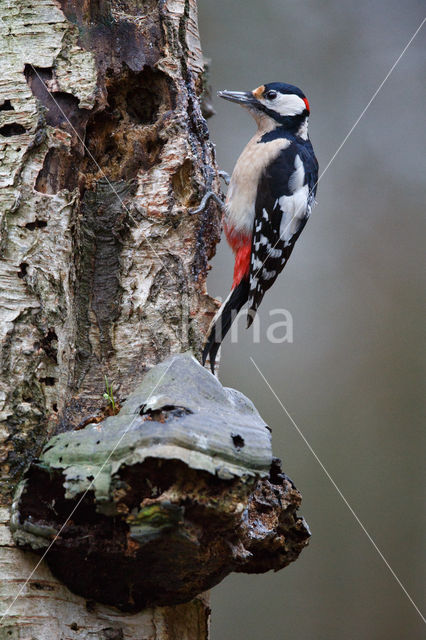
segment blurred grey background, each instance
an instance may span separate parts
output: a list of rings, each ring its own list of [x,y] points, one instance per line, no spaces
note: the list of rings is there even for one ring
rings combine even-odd
[[[221,382],[246,392],[273,430],[274,453],[283,459],[285,470],[303,493],[302,512],[312,529],[312,541],[297,562],[280,572],[258,576],[232,575],[213,590],[212,640],[359,640],[415,640],[426,637],[423,622],[249,360],[252,356],[418,606],[425,611],[425,484],[424,389],[425,359],[422,310],[425,287],[424,250],[425,226],[425,25],[321,181],[317,197],[318,203],[286,269],[261,304],[261,343],[253,344],[252,331],[241,330],[238,345],[226,340],[220,371]],[[247,90],[269,81],[285,81],[302,87],[311,103],[310,134],[322,170],[326,165],[425,15],[425,4],[419,1],[335,0],[312,1],[248,0],[199,0],[200,28],[204,55],[212,59],[211,78],[212,89]],[[230,173],[238,155],[254,131],[254,124],[241,107],[213,98],[217,115],[208,122],[221,167]],[[232,280],[232,255],[223,239],[218,249],[208,281],[210,294],[226,297]],[[271,308],[288,308],[294,319],[294,344],[272,345],[265,338]]]

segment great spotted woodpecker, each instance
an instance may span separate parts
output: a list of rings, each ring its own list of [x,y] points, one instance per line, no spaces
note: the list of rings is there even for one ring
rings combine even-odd
[[[225,203],[224,229],[227,240],[235,254],[234,276],[231,292],[214,318],[203,353],[203,365],[209,357],[211,369],[214,374],[216,355],[222,341],[242,306],[248,301],[247,327],[249,327],[266,291],[270,288],[287,262],[296,242],[308,219],[314,204],[318,177],[318,164],[308,134],[309,103],[302,91],[294,86],[282,83],[271,83],[262,85],[250,92],[220,91],[218,95],[227,100],[237,103],[246,108],[256,121],[257,131],[241,153],[232,174]]]

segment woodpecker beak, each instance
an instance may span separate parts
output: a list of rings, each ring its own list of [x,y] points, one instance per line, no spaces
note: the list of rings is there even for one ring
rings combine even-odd
[[[224,90],[217,93],[218,96],[229,101],[237,103],[243,106],[251,106],[255,105],[257,101],[255,97],[253,96],[252,92],[244,92],[230,91]]]

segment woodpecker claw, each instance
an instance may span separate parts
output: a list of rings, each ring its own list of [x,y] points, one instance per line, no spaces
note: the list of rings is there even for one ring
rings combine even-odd
[[[212,197],[222,210],[224,209],[224,204],[220,197],[215,193],[213,191],[209,190],[204,196],[201,201],[200,205],[195,209],[190,209],[188,214],[192,215],[199,214],[205,209],[209,199]]]
[[[195,209],[190,209],[188,214],[193,215],[201,213],[205,209],[210,198],[213,198],[223,212],[225,211],[224,202],[212,189],[213,180],[215,175],[215,171],[209,164],[206,168],[206,192],[204,196],[201,201],[200,205]],[[219,170],[217,173],[225,182],[227,184],[229,184],[230,179],[228,174],[224,171]]]
[[[229,185],[230,181],[230,175],[225,171],[221,170],[219,171],[218,172],[219,176],[222,178],[226,185]]]

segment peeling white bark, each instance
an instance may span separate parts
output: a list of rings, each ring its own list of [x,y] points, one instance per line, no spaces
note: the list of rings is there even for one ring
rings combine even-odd
[[[15,135],[0,135],[0,304],[1,310],[0,343],[4,360],[0,378],[0,418],[6,420],[13,414],[22,416],[26,429],[31,429],[39,421],[42,411],[27,393],[14,404],[10,396],[36,374],[38,378],[54,377],[58,379],[58,386],[52,390],[44,388],[46,413],[50,413],[54,403],[62,402],[67,388],[67,374],[73,358],[72,347],[73,302],[70,288],[73,272],[71,228],[76,216],[77,194],[64,190],[54,195],[43,195],[33,189],[49,148],[70,145],[70,134],[48,127],[38,128],[40,110],[24,76],[24,65],[31,64],[41,67],[51,67],[59,60],[57,78],[62,90],[75,82],[78,86],[79,97],[88,104],[93,103],[96,79],[92,55],[82,51],[77,52],[75,69],[66,75],[65,62],[71,51],[71,36],[65,41],[69,26],[55,2],[14,2],[3,0],[0,4],[0,54],[2,62],[2,73],[0,79],[0,104],[10,101],[12,109],[0,111],[0,127],[22,125],[26,132]],[[50,325],[56,333],[58,362],[55,366],[49,359],[28,357],[39,350],[40,332],[33,321],[36,314],[39,327]],[[2,482],[8,482],[7,465],[3,470]]]
[[[55,580],[42,563],[8,612],[8,608],[38,560],[34,556],[22,553],[13,546],[7,529],[9,499],[20,473],[59,423],[70,429],[88,413],[103,409],[103,378],[106,372],[118,397],[131,391],[142,372],[169,353],[200,347],[204,330],[215,307],[205,291],[205,270],[198,252],[207,235],[201,225],[210,224],[210,250],[217,238],[218,216],[188,216],[188,207],[197,205],[206,183],[205,163],[214,165],[213,153],[202,131],[203,122],[194,96],[203,66],[198,33],[195,0],[167,0],[161,4],[162,47],[157,61],[148,64],[156,72],[162,72],[177,98],[174,110],[164,100],[153,122],[122,120],[104,135],[114,143],[117,154],[109,160],[107,145],[98,157],[102,172],[91,164],[71,126],[46,123],[46,109],[35,96],[24,72],[29,69],[37,82],[40,69],[48,91],[74,99],[81,133],[96,154],[100,120],[95,115],[108,107],[107,82],[96,51],[85,45],[93,40],[90,18],[83,29],[65,17],[67,1],[45,0],[0,0],[0,505],[0,611],[0,637],[39,640],[105,638],[202,640],[207,637],[207,604],[201,599],[180,607],[158,609],[129,617],[97,604],[94,611]],[[105,210],[110,216],[116,207],[115,226],[104,241],[110,251],[122,216],[124,232],[117,242],[117,268],[106,285],[117,281],[117,292],[103,306],[97,302],[96,277],[101,280],[109,258],[100,255]],[[102,170],[118,191],[126,182],[120,157],[130,161],[134,150],[152,136],[158,144],[158,156],[131,176],[136,193],[120,192],[125,208],[109,193],[104,198]],[[73,173],[79,176],[79,186],[68,188],[66,175],[60,188],[36,186],[54,153],[59,159],[74,158]],[[127,14],[123,2],[112,2],[111,28],[127,27],[142,30],[154,14],[139,15],[131,2]],[[136,55],[121,63],[119,45],[112,53],[111,66],[143,73]],[[81,5],[88,14],[104,4],[82,0]],[[85,129],[87,117],[91,123],[90,136]]]

